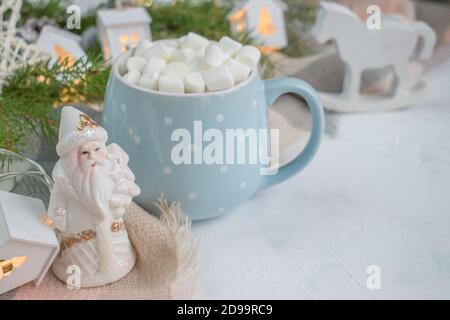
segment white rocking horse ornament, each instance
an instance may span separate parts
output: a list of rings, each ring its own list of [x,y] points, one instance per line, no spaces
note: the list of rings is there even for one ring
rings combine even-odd
[[[422,22],[409,22],[398,16],[389,16],[383,15],[381,19],[381,30],[370,30],[352,11],[345,7],[334,3],[321,2],[315,25],[312,32],[318,43],[324,43],[330,40],[334,40],[340,57],[346,65],[343,90],[340,94],[324,93],[319,93],[325,107],[329,110],[346,112],[391,110],[406,107],[417,101],[418,96],[424,92],[425,84],[421,81],[414,82],[410,74],[410,59],[417,58],[424,61],[431,57],[436,40],[436,36],[433,30],[426,24]],[[365,96],[360,93],[361,80],[363,71],[383,68],[391,66],[396,74],[395,86],[389,96]]]

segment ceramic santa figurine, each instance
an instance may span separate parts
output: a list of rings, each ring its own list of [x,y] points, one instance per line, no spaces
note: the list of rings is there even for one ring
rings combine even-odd
[[[63,281],[69,276],[68,267],[79,266],[81,287],[91,287],[104,285],[118,280],[130,272],[135,263],[135,254],[126,231],[123,216],[134,197],[140,193],[140,189],[134,182],[135,177],[127,165],[129,159],[126,153],[116,144],[107,145],[107,132],[86,115],[72,107],[63,107],[57,148],[57,153],[60,158],[53,171],[54,186],[49,203],[48,215],[59,232],[60,244],[60,253],[52,266],[57,277]]]

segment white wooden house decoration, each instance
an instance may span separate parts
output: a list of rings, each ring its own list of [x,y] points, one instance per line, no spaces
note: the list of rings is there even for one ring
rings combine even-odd
[[[80,44],[81,40],[80,36],[71,32],[48,25],[43,28],[35,45],[51,54],[51,63],[61,62],[67,60],[68,64],[71,65],[81,58],[87,55]]]
[[[284,13],[288,6],[280,0],[240,0],[235,6],[228,16],[233,33],[240,33],[246,31],[261,44],[261,49],[268,51],[272,51],[284,48],[288,45]]]
[[[8,291],[30,282],[38,285],[45,275],[57,254],[59,249],[59,245],[54,230],[40,222],[41,217],[46,214],[46,210],[41,200],[3,191],[0,191],[0,295]]]
[[[150,26],[151,22],[151,18],[145,8],[139,7],[132,7],[134,8],[114,9],[105,9],[97,11],[97,26],[99,30],[99,36],[105,60],[114,59],[127,50],[136,46],[140,40],[152,40]]]

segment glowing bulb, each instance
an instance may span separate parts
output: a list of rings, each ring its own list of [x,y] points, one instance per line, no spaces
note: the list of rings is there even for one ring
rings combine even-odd
[[[75,57],[72,55],[62,47],[58,45],[54,45],[54,47],[53,48],[58,58],[58,62],[62,62],[66,60],[68,65],[68,66],[72,66],[76,61]]]
[[[123,34],[119,36],[120,50],[122,52],[124,52],[128,50],[129,48],[129,36]]]
[[[258,33],[264,35],[271,35],[275,33],[276,29],[273,23],[273,21],[269,11],[268,8],[263,6],[260,10],[259,24],[258,29]]]
[[[229,18],[230,22],[234,25],[237,32],[241,32],[245,31],[247,27],[246,18],[246,13],[244,10],[240,10],[235,13]]]
[[[134,33],[131,34],[130,37],[131,46],[133,47],[137,46],[138,43],[140,39],[139,34],[134,32]]]
[[[19,268],[20,267],[24,264],[28,257],[24,256],[19,256],[21,257],[15,257],[9,260],[0,260],[0,280],[5,276],[10,276],[15,268]]]

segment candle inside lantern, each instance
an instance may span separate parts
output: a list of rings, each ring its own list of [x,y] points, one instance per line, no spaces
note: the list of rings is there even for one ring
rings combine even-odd
[[[139,34],[138,34],[134,32],[129,35],[125,34],[121,34],[119,37],[120,49],[121,53],[128,51],[131,47],[132,48],[136,47],[140,39]]]
[[[266,35],[271,35],[275,33],[276,31],[270,12],[267,7],[264,6],[260,8],[259,23],[257,31],[259,34]]]
[[[287,47],[287,38],[284,13],[288,8],[286,4],[279,0],[266,0],[262,1],[256,0],[241,0],[236,2],[234,7],[228,16],[228,19],[234,33],[248,32],[251,36],[257,40],[260,50],[267,53]]]
[[[56,43],[53,47],[55,53],[56,53],[58,61],[59,62],[67,61],[67,63],[69,67],[73,65],[76,61],[77,60],[71,53],[67,51],[61,46],[57,44]]]
[[[28,257],[24,256],[20,256],[22,257],[15,257],[9,260],[0,260],[0,280],[5,276],[10,276],[15,268],[19,268],[20,267],[24,264]]]
[[[231,16],[230,17],[229,19],[232,24],[233,25],[234,25],[236,31],[240,33],[240,32],[244,32],[247,28],[246,17],[246,12],[243,10],[239,10]]]

